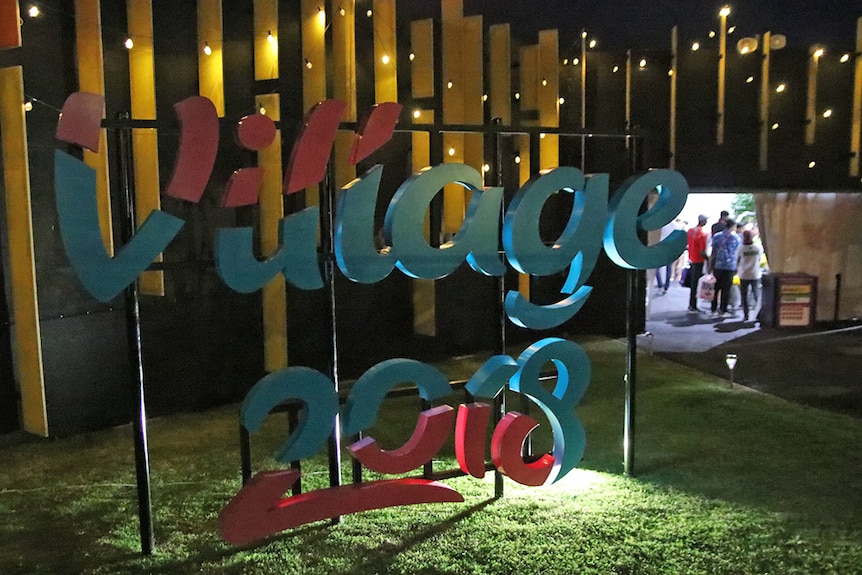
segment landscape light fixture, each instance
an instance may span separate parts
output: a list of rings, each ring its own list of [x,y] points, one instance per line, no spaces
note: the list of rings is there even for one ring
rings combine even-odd
[[[738,358],[737,354],[733,353],[727,353],[725,359],[726,364],[730,372],[730,385],[732,388],[734,381],[734,369],[737,363]]]

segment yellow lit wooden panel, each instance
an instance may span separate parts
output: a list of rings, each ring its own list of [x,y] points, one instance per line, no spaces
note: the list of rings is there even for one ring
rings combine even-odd
[[[851,177],[858,177],[860,174],[860,154],[862,154],[862,148],[860,148],[860,139],[862,139],[862,16],[857,21],[856,51],[852,117],[851,134],[851,152],[853,155],[850,162],[850,168],[849,172]]]
[[[129,36],[134,39],[134,45],[129,51],[130,73],[130,93],[132,118],[152,120],[156,119],[155,85],[152,16],[152,0],[127,0],[127,13]],[[134,175],[136,198],[136,219],[140,225],[152,211],[160,208],[158,149],[157,133],[155,129],[134,129],[132,135],[134,163]],[[164,273],[159,270],[143,272],[139,278],[139,287],[142,294],[164,296]],[[161,253],[155,261],[162,261]]]
[[[27,140],[24,110],[23,72],[20,66],[0,68],[0,132],[2,140],[7,229],[9,245],[9,261],[11,280],[12,315],[14,319],[14,353],[15,369],[21,393],[21,407],[24,430],[43,436],[49,435],[46,409],[34,257]]]
[[[76,40],[79,86],[81,91],[104,95],[104,70],[102,44],[102,33],[99,0],[76,0],[75,7]],[[103,128],[100,138],[99,152],[95,153],[88,150],[84,150],[84,162],[96,171],[97,201],[101,234],[108,254],[113,255],[114,246],[113,242],[108,163],[108,156],[106,132]]]
[[[464,124],[464,112],[463,107],[465,84],[462,67],[461,50],[461,45],[463,26],[462,20],[450,20],[443,20],[442,27],[442,55],[443,59],[442,66],[442,102],[443,122],[449,124]]]
[[[197,0],[198,57],[199,87],[200,95],[207,97],[213,102],[219,117],[224,117],[224,86],[223,63],[223,25],[221,0]]]
[[[279,247],[279,239],[278,228],[280,219],[284,217],[282,186],[282,151],[280,129],[272,144],[258,153],[258,165],[264,169],[263,183],[259,198],[260,214],[260,252],[265,257],[272,255]],[[286,284],[283,276],[279,274],[262,288],[262,304],[264,343],[264,366],[266,370],[272,372],[287,366],[287,317]],[[266,115],[276,122],[280,120],[280,98],[278,94],[257,95],[255,103],[266,111]]]
[[[500,118],[503,125],[508,126],[512,125],[512,114],[511,97],[512,93],[511,78],[511,45],[509,24],[499,24],[490,26],[489,30],[490,78],[490,87],[489,96],[492,118]]]
[[[278,0],[254,0],[254,48],[255,80],[278,79]]]
[[[395,0],[374,0],[374,62],[375,84],[375,99],[377,103],[398,101],[397,70],[396,63],[397,59],[396,14]]]
[[[557,30],[544,30],[539,33],[538,53],[539,57],[539,83],[537,87],[539,116],[539,124],[544,127],[559,127],[559,59],[558,36]],[[540,141],[540,171],[559,166],[559,137],[554,134],[546,134]]]
[[[518,104],[520,110],[538,110],[538,98],[537,87],[539,84],[539,72],[538,67],[539,49],[539,45],[521,46],[520,53],[520,97]]]
[[[441,0],[441,12],[443,20],[460,19],[463,17],[463,0]]]
[[[435,96],[434,53],[434,25],[433,18],[411,22],[411,50],[412,58],[411,72],[412,94],[414,98],[427,98]]]
[[[334,98],[347,104],[344,115],[344,121],[357,121],[357,108],[355,18],[355,0],[339,0],[337,10],[331,15],[333,35],[332,41],[333,47],[332,59],[333,63],[333,86]]]
[[[339,189],[356,178],[356,167],[349,162],[350,156],[354,142],[354,132],[350,130],[339,130],[336,134],[336,138],[334,144],[333,161],[334,173],[334,182],[336,189]]]
[[[325,3],[321,0],[302,0],[301,11],[302,24],[301,28],[303,65],[302,69],[303,77],[303,98],[304,114],[317,103],[327,98],[326,85],[326,43],[325,38],[327,15],[325,8]],[[311,186],[304,191],[305,206],[319,205],[318,186]]]
[[[436,289],[434,280],[417,280],[412,281],[413,291],[413,323],[414,333],[427,336],[436,336]],[[412,132],[412,168],[414,173],[430,165],[430,132]],[[426,73],[426,67],[433,67],[433,34],[430,36],[431,45],[424,46],[424,30],[433,33],[432,26],[419,26],[418,34],[415,25],[412,29],[413,36],[412,45],[414,49],[427,50],[432,57],[422,59],[417,67],[418,54],[414,61],[413,76]],[[416,124],[434,124],[434,110],[417,110],[412,112],[412,122]],[[414,80],[413,85],[413,96],[418,97],[417,90],[431,90],[429,96],[433,96],[433,83],[430,87],[423,83],[417,84]],[[424,235],[429,241],[431,235],[429,214],[427,211],[424,221]],[[429,75],[433,79],[433,69]],[[420,36],[420,42],[415,40]],[[423,22],[432,23],[428,20]]]
[[[450,184],[444,187],[443,215],[442,230],[444,234],[455,234],[460,228],[466,213],[466,202],[467,192],[463,187],[457,184]],[[464,163],[465,138],[463,133],[456,133],[448,132],[443,134],[443,150],[445,163]]]

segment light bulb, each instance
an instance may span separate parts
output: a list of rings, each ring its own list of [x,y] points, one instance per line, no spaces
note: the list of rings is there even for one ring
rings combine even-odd
[[[483,94],[483,95],[482,99],[484,103],[485,102],[488,100],[488,94]]]
[[[267,41],[271,44],[275,44],[276,43],[276,39],[271,32],[272,31],[268,31],[267,37]]]
[[[572,61],[572,65],[575,66],[579,65],[580,61],[579,58],[574,58]]]
[[[131,50],[134,46],[134,42],[131,38],[127,38],[124,43],[124,45],[127,49]]]
[[[542,82],[542,86],[547,86],[548,84],[548,83],[547,79],[543,78],[541,84]]]
[[[520,164],[521,163],[521,159],[520,155],[516,155],[514,159],[514,161],[516,164]]]
[[[811,169],[812,169],[816,166],[816,162],[814,161],[810,161],[808,164],[808,168]]]
[[[373,13],[374,12],[370,9],[368,9],[366,13],[367,18],[368,17],[372,17]]]
[[[41,15],[40,8],[35,4],[30,6],[28,10],[28,14],[31,18],[35,18]]]
[[[840,61],[841,63],[845,63],[849,61],[850,57],[850,53],[846,53],[841,56]]]
[[[565,99],[564,97],[560,97],[559,100],[559,104],[561,105],[565,104]]]
[[[592,39],[589,43],[589,48],[593,49],[594,48],[596,47],[597,43],[598,42],[594,39]]]
[[[206,56],[210,56],[212,54],[212,50],[210,46],[205,41],[204,49],[203,47],[203,52]]]
[[[725,17],[729,16],[729,15],[731,11],[729,6],[725,6],[723,7],[722,7],[719,13],[720,16]]]
[[[646,67],[647,63],[646,59],[645,58],[640,60],[639,65],[640,68],[643,69]]]
[[[390,60],[389,56],[387,55],[383,55],[381,59],[381,62],[384,64],[389,64]]]
[[[454,84],[453,83],[450,79],[447,83],[447,89],[452,89]]]
[[[778,129],[779,128],[779,124],[777,122],[772,124],[771,128],[773,131]]]
[[[305,59],[305,64],[306,68],[310,70],[311,69],[313,68],[313,65],[311,61],[307,59]]]
[[[413,117],[416,119],[420,118],[421,114],[421,110],[417,109],[413,111]]]
[[[822,115],[824,119],[825,118],[829,118],[832,116],[833,112],[833,110],[831,109],[825,109]]]
[[[410,61],[414,61],[415,59],[415,53],[411,52],[409,55],[409,59]]]
[[[562,64],[565,65],[563,66],[568,65],[569,60],[567,59],[569,58],[564,58]]]
[[[710,30],[709,35],[708,33],[709,38],[714,38],[716,34],[714,30]]]
[[[729,35],[734,33],[736,29],[736,26],[732,26],[728,28],[727,33]]]
[[[517,100],[521,99],[520,98],[520,92],[516,92],[514,95],[514,98]]]
[[[754,77],[752,76],[748,76],[746,79],[746,83],[752,83],[754,81]]]
[[[266,111],[265,107],[261,105],[259,108],[259,113],[262,115],[266,115]]]
[[[545,133],[541,133],[540,135],[540,139],[545,139],[546,135]]]
[[[450,156],[454,156],[456,151],[454,147],[450,147],[448,151],[448,155]]]
[[[619,70],[619,66],[615,65],[612,70],[612,73],[617,73]]]
[[[825,52],[823,48],[818,48],[812,55],[815,60],[820,58],[821,57],[822,57]]]
[[[342,6],[343,7],[339,7],[339,13],[341,16],[345,16],[346,15],[346,11],[344,7]]]
[[[700,49],[700,45],[699,42],[693,42],[691,46],[691,50],[693,51],[697,51]]]
[[[31,111],[33,108],[33,104],[31,100],[27,100],[24,104],[24,110],[27,112]]]
[[[781,93],[785,91],[786,87],[786,86],[783,82],[776,87],[776,91],[777,93]]]
[[[486,163],[484,163],[482,168],[485,173],[489,172],[490,170],[490,165]]]

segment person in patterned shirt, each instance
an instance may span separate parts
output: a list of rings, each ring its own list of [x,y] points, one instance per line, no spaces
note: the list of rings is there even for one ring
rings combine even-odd
[[[737,252],[742,241],[736,233],[736,221],[729,218],[725,222],[725,229],[712,238],[712,255],[710,259],[710,267],[716,279],[715,294],[711,307],[713,314],[720,310],[720,317],[730,317],[728,307],[733,279],[737,268]]]

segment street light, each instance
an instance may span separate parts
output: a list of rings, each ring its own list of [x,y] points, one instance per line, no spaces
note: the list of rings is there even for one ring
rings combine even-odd
[[[725,359],[726,364],[729,369],[730,373],[730,385],[732,388],[734,381],[734,369],[738,358],[737,354],[733,353],[727,353]]]
[[[805,141],[806,145],[813,145],[815,142],[816,128],[816,104],[817,82],[817,73],[819,64],[819,60],[825,52],[823,48],[818,46],[812,46],[810,50],[810,56],[808,70],[808,84],[806,114],[806,124]]]

